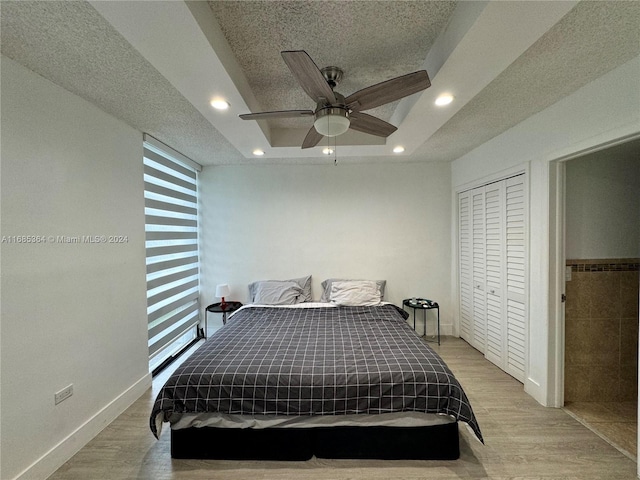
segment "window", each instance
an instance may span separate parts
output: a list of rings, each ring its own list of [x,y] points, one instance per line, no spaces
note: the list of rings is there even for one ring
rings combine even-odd
[[[198,325],[200,321],[199,296],[198,213],[197,175],[200,166],[149,136],[144,135],[144,164],[147,304],[149,358],[152,371],[198,337]]]

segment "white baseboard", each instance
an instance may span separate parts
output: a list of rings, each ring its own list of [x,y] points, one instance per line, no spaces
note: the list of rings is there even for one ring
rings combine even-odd
[[[69,435],[13,479],[16,480],[44,480],[51,475],[137,400],[150,388],[152,383],[151,374],[149,373],[136,382],[130,387],[99,411]]]

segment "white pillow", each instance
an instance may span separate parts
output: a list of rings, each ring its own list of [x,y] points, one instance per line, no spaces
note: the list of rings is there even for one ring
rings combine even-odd
[[[338,305],[347,306],[375,306],[380,304],[381,294],[379,284],[375,281],[368,281],[335,281],[331,283],[330,302]]]
[[[335,278],[331,278],[326,280],[321,283],[322,291],[320,302],[326,303],[330,302],[330,298],[331,288],[333,282],[361,282],[367,280],[345,279]],[[380,292],[380,302],[382,301],[385,292],[386,280],[375,280]]]

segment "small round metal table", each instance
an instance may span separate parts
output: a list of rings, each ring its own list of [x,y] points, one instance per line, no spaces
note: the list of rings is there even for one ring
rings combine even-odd
[[[205,338],[207,337],[208,317],[208,312],[215,313],[223,313],[223,325],[226,325],[227,318],[227,314],[235,311],[244,305],[240,302],[234,301],[228,301],[223,304],[220,302],[212,304],[206,307],[205,314],[205,330],[204,334]]]
[[[416,327],[416,310],[424,310],[424,332],[423,336],[426,337],[427,310],[436,309],[437,311],[437,342],[440,346],[440,320],[439,307],[438,303],[427,299],[421,298],[417,298],[413,299],[407,299],[403,300],[403,307],[409,307],[413,309],[413,315],[414,331]]]

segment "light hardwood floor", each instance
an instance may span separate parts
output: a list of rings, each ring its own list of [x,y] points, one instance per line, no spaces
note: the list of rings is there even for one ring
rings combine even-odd
[[[193,480],[208,479],[296,480],[457,479],[474,479],[615,480],[636,479],[636,463],[610,445],[561,409],[544,408],[524,392],[521,384],[484,359],[481,354],[457,338],[443,337],[442,346],[436,348],[461,382],[472,403],[486,442],[483,446],[461,425],[461,458],[456,461],[365,461],[313,459],[306,462],[287,462],[171,460],[169,444],[169,428],[165,429],[159,441],[155,440],[148,428],[149,414],[157,384],[70,460],[51,476],[50,480],[114,480],[125,479],[148,480],[183,479]]]

